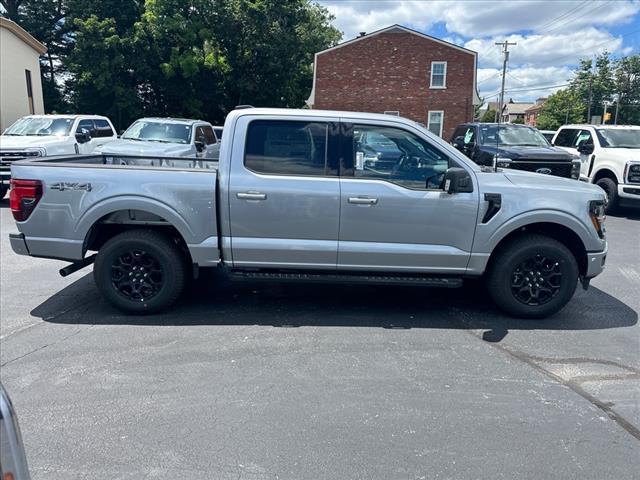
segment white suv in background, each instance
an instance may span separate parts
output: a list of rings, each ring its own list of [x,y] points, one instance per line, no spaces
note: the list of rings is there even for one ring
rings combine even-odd
[[[552,144],[579,156],[581,161],[580,179],[597,185],[604,189],[608,196],[607,213],[613,212],[619,205],[626,206],[640,206],[640,126],[582,125],[567,125],[561,127],[554,136]]]
[[[117,139],[117,134],[110,120],[106,117],[94,115],[30,115],[19,119],[4,131],[0,138],[0,199],[4,197],[9,187],[10,173],[10,166],[12,162],[21,159],[42,156],[85,154],[91,154],[96,147],[102,146]]]

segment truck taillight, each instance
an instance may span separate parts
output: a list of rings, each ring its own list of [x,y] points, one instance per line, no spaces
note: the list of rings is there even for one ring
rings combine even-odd
[[[32,180],[10,179],[11,186],[10,197],[10,208],[14,218],[17,222],[25,221],[30,215],[35,208],[42,196],[43,192],[43,186],[41,180]]]

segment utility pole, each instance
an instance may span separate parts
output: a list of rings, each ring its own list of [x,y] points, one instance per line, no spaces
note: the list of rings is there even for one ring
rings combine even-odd
[[[591,117],[592,95],[592,88],[593,78],[595,75],[596,63],[595,56],[592,65],[592,73],[589,79],[589,102],[588,107],[587,124],[591,124]]]
[[[509,59],[509,54],[508,47],[511,45],[517,45],[517,42],[511,42],[505,41],[503,42],[495,42],[495,45],[501,45],[503,48],[503,52],[504,56],[503,65],[502,77],[500,98],[499,103],[499,109],[497,113],[497,123],[501,123],[501,118],[504,105],[504,98],[505,80],[507,64]]]
[[[621,93],[618,93],[616,97],[616,107],[614,121],[614,125],[617,125],[618,117],[618,112],[620,103]]]

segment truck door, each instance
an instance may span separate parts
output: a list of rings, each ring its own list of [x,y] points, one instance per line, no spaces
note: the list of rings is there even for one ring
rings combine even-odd
[[[341,210],[338,258],[338,269],[405,272],[441,272],[464,273],[469,261],[478,212],[478,192],[447,194],[441,187],[444,172],[451,166],[459,166],[448,155],[416,133],[401,127],[364,122],[345,126],[345,139],[353,155],[348,155],[341,170]],[[377,138],[384,137],[386,157],[391,161],[382,163],[377,160],[377,153],[371,154],[367,145],[363,145],[361,139],[370,137],[373,131]]]
[[[340,199],[336,149],[334,147],[338,137],[333,133],[338,120],[313,117],[288,120],[265,116],[247,116],[239,118],[234,134],[225,141],[233,142],[228,188],[230,239],[223,238],[223,243],[230,242],[234,267],[247,267],[336,269]]]

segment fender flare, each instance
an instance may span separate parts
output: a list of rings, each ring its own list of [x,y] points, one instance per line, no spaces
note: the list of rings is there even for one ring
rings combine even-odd
[[[85,240],[91,229],[101,218],[107,215],[118,211],[135,210],[145,211],[149,213],[157,215],[165,220],[176,229],[187,243],[197,243],[193,231],[187,222],[171,207],[157,200],[147,197],[126,195],[107,198],[89,208],[77,221],[74,230],[75,238],[81,238]]]

